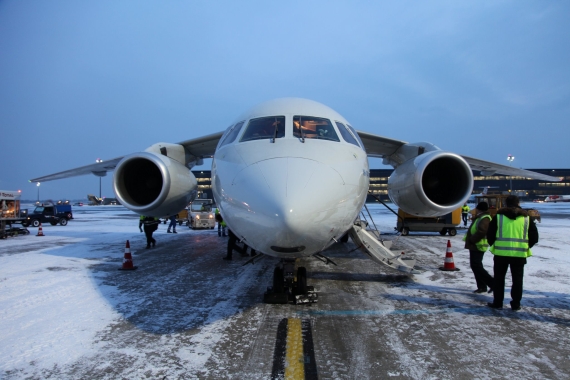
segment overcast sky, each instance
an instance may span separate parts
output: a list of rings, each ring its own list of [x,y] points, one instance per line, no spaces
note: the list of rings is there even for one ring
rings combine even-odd
[[[262,101],[280,97],[304,97],[324,103],[346,117],[356,129],[411,142],[430,141],[445,150],[507,164],[507,154],[516,156],[514,166],[526,168],[570,168],[569,140],[570,100],[570,1],[383,1],[238,1],[30,1],[0,0],[0,163],[0,190],[22,190],[24,199],[37,199],[37,188],[29,179],[139,151],[157,142],[177,142],[223,130],[244,110]],[[99,177],[86,176],[40,184],[40,199],[77,199],[99,193]],[[102,196],[114,197],[110,175],[102,179]],[[372,168],[384,168],[377,159],[372,161]]]

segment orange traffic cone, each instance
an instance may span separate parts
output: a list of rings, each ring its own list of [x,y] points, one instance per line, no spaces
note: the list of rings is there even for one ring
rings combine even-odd
[[[133,266],[132,256],[131,256],[129,240],[127,240],[125,249],[124,258],[122,266],[119,270],[133,270],[137,269],[137,266]]]
[[[38,232],[36,236],[46,236],[43,233],[41,222],[38,229]]]
[[[455,267],[454,263],[453,256],[451,249],[451,244],[449,239],[447,245],[446,256],[444,262],[444,266],[439,268],[440,270],[447,271],[459,271],[460,269]]]

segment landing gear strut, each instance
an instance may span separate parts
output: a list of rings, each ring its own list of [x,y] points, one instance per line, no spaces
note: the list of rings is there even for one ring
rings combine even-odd
[[[292,302],[296,304],[317,303],[317,294],[312,286],[307,286],[307,272],[305,267],[296,267],[296,259],[283,259],[274,270],[273,281],[273,285],[267,289],[264,295],[264,303],[277,304],[285,304]]]

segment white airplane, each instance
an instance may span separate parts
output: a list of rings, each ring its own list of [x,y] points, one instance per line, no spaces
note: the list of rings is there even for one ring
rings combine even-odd
[[[554,181],[558,178],[447,152],[428,142],[410,143],[355,130],[347,120],[329,107],[311,100],[296,98],[282,98],[259,104],[235,119],[225,131],[173,144],[158,143],[141,152],[34,179],[31,182],[41,182],[85,174],[105,175],[107,171],[114,170],[114,191],[121,204],[139,214],[162,216],[176,213],[185,207],[195,193],[197,182],[189,168],[202,164],[203,158],[212,158],[212,188],[215,201],[229,228],[246,244],[261,253],[283,259],[275,271],[273,289],[281,301],[283,292],[307,293],[306,270],[300,267],[296,281],[293,285],[292,260],[313,255],[323,258],[322,252],[349,231],[354,238],[364,238],[354,224],[365,202],[369,186],[369,166],[367,157],[378,157],[395,169],[388,182],[389,197],[398,207],[411,214],[426,216],[437,216],[447,214],[464,204],[471,194],[473,185],[472,169],[482,171],[483,175],[497,173]],[[394,258],[384,247],[374,254],[375,247],[368,248],[368,254],[376,261],[407,271],[413,266],[400,261],[393,266]]]
[[[551,196],[547,196],[544,200],[544,202],[555,202],[553,203],[560,202],[570,202],[570,195],[549,195]]]

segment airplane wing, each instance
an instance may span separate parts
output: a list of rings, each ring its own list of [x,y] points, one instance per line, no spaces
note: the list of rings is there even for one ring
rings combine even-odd
[[[218,143],[224,132],[225,131],[221,131],[216,133],[201,137],[184,141],[177,144],[184,146],[186,151],[196,158],[198,159],[203,158],[209,158],[213,157]]]
[[[482,175],[489,175],[498,174],[523,177],[552,182],[557,182],[561,180],[560,178],[538,173],[533,171],[515,168],[505,165],[461,155],[473,170],[480,171]],[[360,131],[356,131],[364,144],[368,157],[383,158],[389,157],[394,154],[403,146],[408,142],[393,139]]]
[[[32,182],[43,182],[66,178],[90,174],[93,174],[101,176],[105,176],[107,171],[112,171],[120,161],[123,157],[122,156],[113,159],[104,161],[100,163],[96,163],[72,169],[36,178],[29,181]]]
[[[561,178],[547,175],[528,170],[515,168],[505,165],[466,156],[460,156],[465,159],[472,169],[480,171],[482,175],[489,175],[498,174],[530,178],[552,182],[556,182],[561,181]]]
[[[30,182],[43,182],[66,178],[90,174],[101,176],[105,176],[108,171],[114,170],[118,163],[122,160],[124,156],[113,158],[113,159],[76,168],[32,179]],[[187,140],[177,144],[184,146],[185,150],[195,159],[208,158],[213,157],[219,140],[224,132],[219,132],[194,139]]]
[[[392,139],[385,137],[361,131],[357,131],[360,138],[364,144],[368,157],[383,158],[389,156],[396,152],[399,148],[408,142]]]

